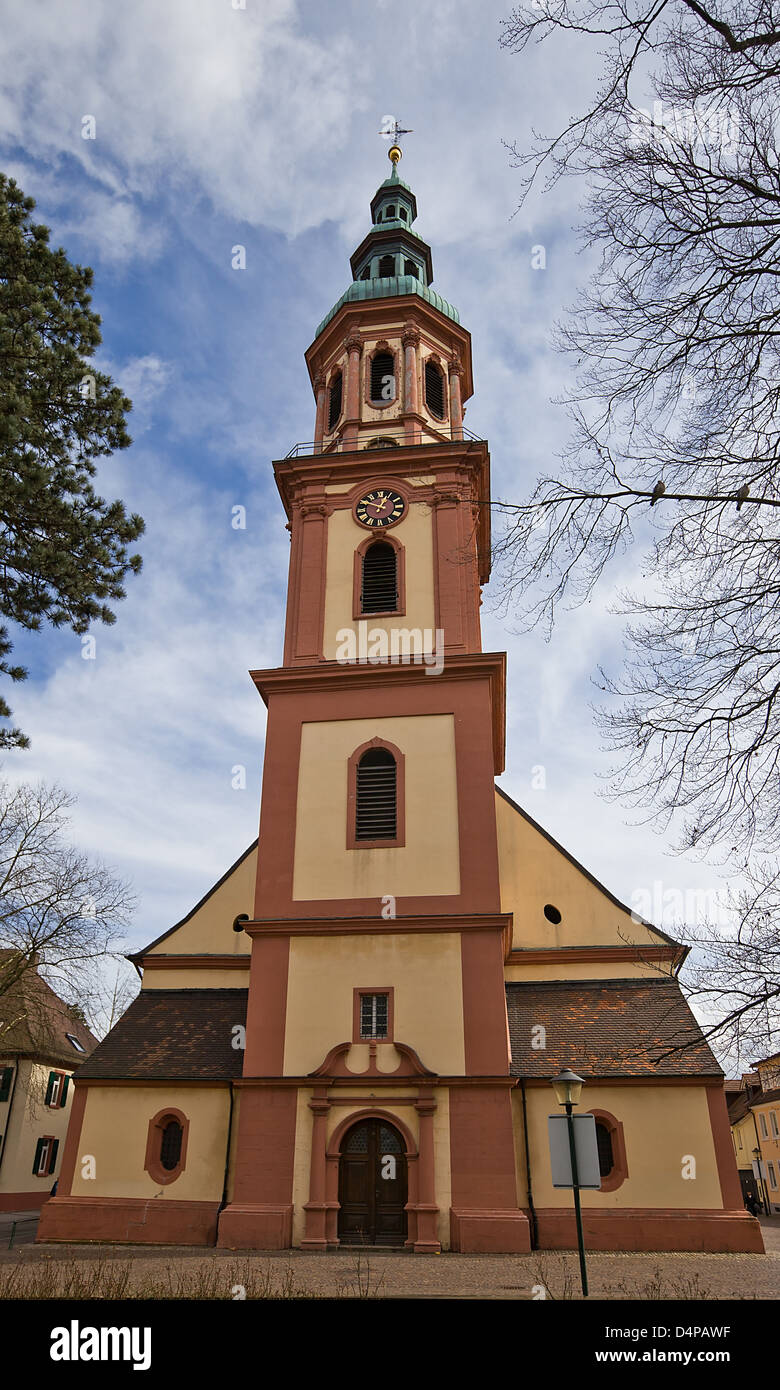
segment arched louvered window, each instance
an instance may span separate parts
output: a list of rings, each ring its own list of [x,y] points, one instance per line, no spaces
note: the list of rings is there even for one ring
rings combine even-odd
[[[360,278],[361,281],[365,281],[371,279],[371,265],[369,261],[369,264],[365,267],[361,273]]]
[[[432,414],[443,420],[445,414],[444,395],[444,385],[443,374],[437,365],[429,360],[425,364],[425,395],[426,403]]]
[[[379,352],[371,359],[370,376],[370,399],[373,404],[384,404],[395,399],[396,393],[396,388],[393,357],[390,353]]]
[[[342,399],[343,379],[341,371],[338,371],[331,381],[329,399],[328,430],[333,430],[341,414],[342,408]]]
[[[183,1132],[181,1124],[175,1119],[170,1119],[163,1128],[160,1152],[160,1161],[163,1168],[169,1172],[176,1168],[179,1162],[181,1155]]]
[[[395,219],[396,214],[396,210],[394,205],[389,205],[386,210],[385,217],[388,221],[389,220]]]
[[[418,278],[418,268],[414,260],[406,259],[404,263],[404,275],[411,276]]]
[[[356,772],[356,793],[355,838],[357,842],[369,840],[395,840],[397,831],[397,768],[395,759],[388,749],[381,747],[367,750],[359,760]]]
[[[389,278],[395,276],[395,257],[391,255],[385,255],[380,258],[379,265],[379,278]]]
[[[605,1178],[611,1174],[615,1165],[611,1130],[602,1121],[596,1121],[596,1133],[600,1175]]]
[[[362,556],[361,613],[366,614],[396,611],[398,606],[398,571],[396,550],[389,542],[379,540],[368,546]]]
[[[400,206],[398,211],[400,219],[407,221],[408,219],[407,211],[404,207]]]

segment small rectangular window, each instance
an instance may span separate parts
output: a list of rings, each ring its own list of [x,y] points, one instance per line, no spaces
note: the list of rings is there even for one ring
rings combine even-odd
[[[53,1071],[49,1073],[49,1078],[48,1082],[45,1102],[48,1107],[53,1108],[60,1108],[61,1100],[62,1083],[64,1078],[62,1073]]]
[[[777,1139],[780,1135],[780,1132],[778,1128],[777,1112],[773,1110],[770,1113],[770,1122],[773,1138]]]
[[[388,994],[365,994],[361,996],[360,1031],[361,1039],[375,1039],[386,1038],[388,1034]]]
[[[56,1141],[50,1136],[45,1136],[38,1139],[36,1147],[33,1169],[33,1174],[37,1176],[45,1176],[49,1174],[52,1155],[52,1148]]]
[[[11,1084],[14,1072],[14,1067],[5,1067],[0,1070],[0,1102],[7,1101],[10,1096]]]
[[[764,1139],[768,1139],[768,1132],[766,1122],[766,1118],[764,1114],[760,1112],[759,1116],[759,1120],[761,1135]]]
[[[771,1188],[776,1190],[778,1185],[776,1176],[774,1163],[769,1160],[768,1169]]]

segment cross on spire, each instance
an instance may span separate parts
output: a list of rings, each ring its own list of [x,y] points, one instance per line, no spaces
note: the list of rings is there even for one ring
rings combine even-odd
[[[407,129],[400,126],[398,119],[391,116],[384,116],[383,121],[383,128],[379,133],[382,137],[391,141],[391,146],[388,152],[388,156],[395,168],[402,155],[400,140],[402,136],[413,132],[411,128]]]

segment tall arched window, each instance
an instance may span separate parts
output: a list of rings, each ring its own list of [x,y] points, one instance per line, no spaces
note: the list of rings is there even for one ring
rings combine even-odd
[[[440,368],[434,363],[429,360],[425,362],[425,395],[426,403],[432,414],[443,420],[445,413],[444,378]]]
[[[392,255],[385,255],[380,258],[379,265],[379,278],[392,278],[395,274],[395,257]]]
[[[361,613],[366,614],[396,611],[398,606],[398,587],[397,554],[393,545],[386,541],[377,541],[366,548],[362,558]]]
[[[371,360],[370,373],[370,401],[375,404],[385,404],[396,398],[395,365],[393,355],[387,352],[377,352]]]
[[[169,1172],[174,1170],[179,1163],[182,1148],[183,1128],[177,1120],[172,1118],[164,1125],[160,1149],[160,1162],[163,1168]]]
[[[612,1173],[614,1166],[614,1157],[611,1131],[603,1121],[596,1121],[596,1133],[600,1176],[605,1177]]]
[[[356,776],[355,841],[378,840],[395,840],[397,833],[397,769],[395,759],[388,749],[381,747],[365,751],[358,762]]]
[[[341,414],[342,408],[342,401],[343,379],[341,371],[338,371],[332,379],[330,387],[329,400],[328,429],[329,431],[333,430]]]

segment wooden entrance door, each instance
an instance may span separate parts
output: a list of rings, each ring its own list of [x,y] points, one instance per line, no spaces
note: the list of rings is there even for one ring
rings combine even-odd
[[[380,1119],[369,1119],[356,1124],[347,1133],[342,1144],[339,1168],[339,1210],[338,1233],[341,1244],[356,1244],[402,1246],[407,1236],[407,1165],[403,1141],[395,1127]]]

